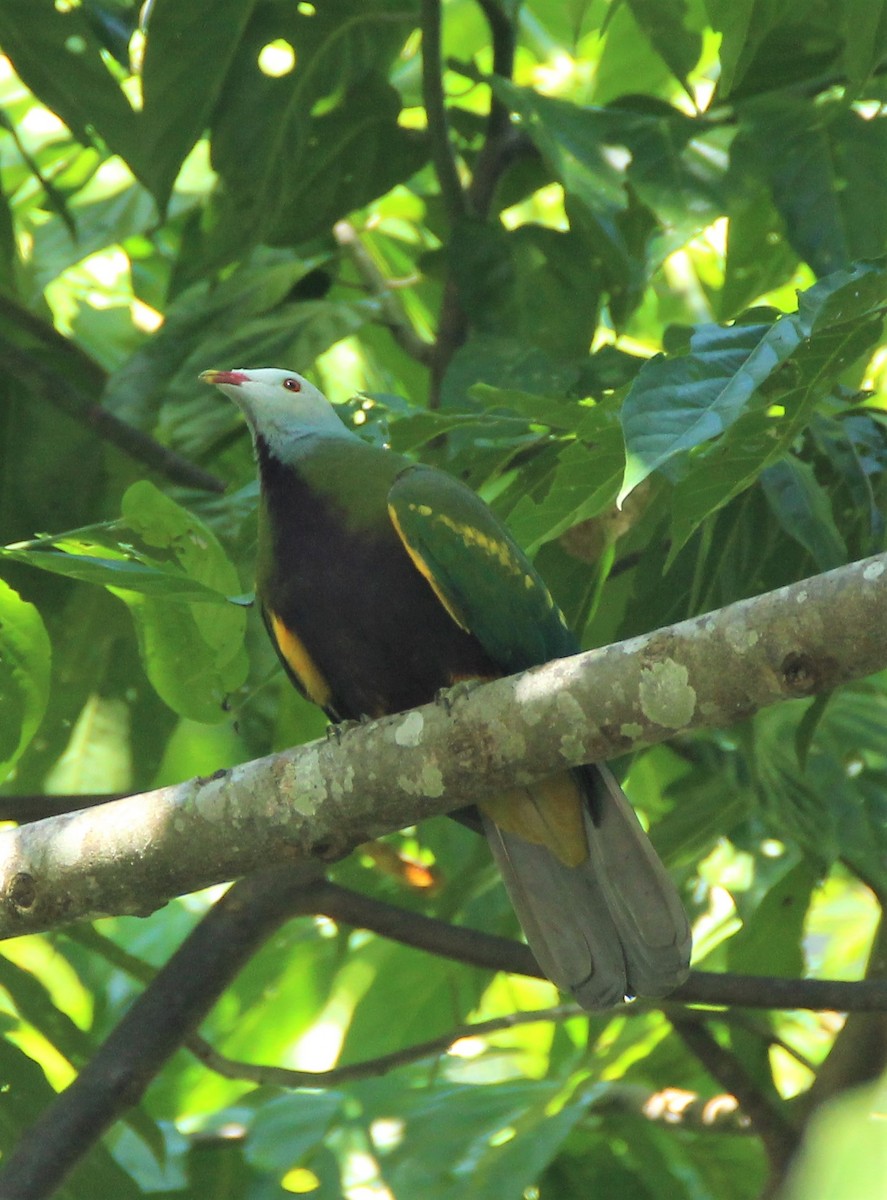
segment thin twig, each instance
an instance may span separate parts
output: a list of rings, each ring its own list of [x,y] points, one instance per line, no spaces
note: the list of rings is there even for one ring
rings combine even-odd
[[[421,11],[422,46],[422,74],[423,98],[431,146],[431,153],[446,210],[452,222],[466,213],[466,196],[461,182],[449,132],[442,73],[441,32],[442,17],[440,0],[422,0]]]
[[[527,1012],[515,1012],[476,1023],[466,1023],[436,1037],[369,1060],[321,1071],[300,1070],[252,1063],[231,1059],[219,1053],[204,1038],[194,1035],[186,1041],[187,1048],[208,1068],[228,1078],[252,1081],[260,1085],[272,1085],[295,1089],[327,1087],[383,1075],[394,1069],[445,1053],[461,1039],[483,1037],[523,1025],[567,1020],[584,1014],[578,1005],[568,1004]]]
[[[472,930],[418,914],[327,882],[318,890],[319,912],[331,919],[370,931],[405,945],[486,969],[544,978],[527,945],[509,939]],[[666,1001],[644,1001],[644,1006],[660,1008],[671,1017],[673,1002],[766,1009],[801,1009],[847,1011],[887,1011],[887,982],[873,981],[852,982],[741,975],[695,971]],[[618,1011],[629,1011],[620,1005]]]
[[[715,1040],[702,1022],[696,1019],[674,1018],[670,1019],[676,1033],[718,1083],[737,1099],[740,1107],[764,1146],[770,1165],[771,1176],[781,1178],[797,1147],[798,1135],[780,1104],[764,1092],[739,1059]]]
[[[521,145],[526,143],[517,130],[511,130],[509,109],[493,95],[488,116],[485,140],[477,159],[468,193],[470,209],[479,217],[487,217],[495,189],[505,164],[511,158],[506,148],[512,133]],[[509,80],[513,74],[516,37],[514,25],[496,0],[478,0],[490,28],[493,51],[493,74]]]
[[[575,1018],[589,1018],[589,1014],[576,1004],[563,1004],[544,1009],[525,1012],[514,1012],[480,1022],[464,1023],[438,1036],[371,1059],[318,1071],[294,1069],[233,1059],[220,1053],[204,1037],[194,1034],[183,1044],[209,1069],[227,1078],[250,1081],[259,1085],[278,1086],[292,1089],[330,1087],[386,1074],[392,1070],[446,1053],[459,1041],[469,1038],[481,1038],[519,1026],[547,1022],[560,1022]],[[645,1001],[634,1005],[614,1007],[608,1015],[642,1016],[657,1008],[654,1002]],[[810,1069],[815,1069],[788,1045],[765,1031],[761,1034],[769,1044],[778,1044]],[[739,1014],[707,1014],[716,1019],[749,1028],[753,1022],[742,1023]],[[702,1015],[682,1008],[682,1019],[700,1021]],[[700,1097],[685,1093],[695,1104]],[[681,1120],[688,1108],[681,1106]],[[678,1006],[669,1006],[669,1011],[674,1011]]]
[[[742,1030],[761,1040],[767,1047],[780,1049],[806,1070],[815,1075],[818,1067],[799,1050],[777,1034],[763,1021],[738,1010],[730,1009],[725,1011],[716,1013],[706,1010],[706,1015],[711,1019],[728,1026]]]
[[[347,250],[359,274],[371,293],[379,302],[385,323],[398,345],[412,358],[425,365],[430,365],[433,355],[433,346],[419,337],[409,320],[400,301],[392,290],[391,284],[382,273],[352,224],[345,220],[340,220],[333,226],[333,233],[339,245]]]

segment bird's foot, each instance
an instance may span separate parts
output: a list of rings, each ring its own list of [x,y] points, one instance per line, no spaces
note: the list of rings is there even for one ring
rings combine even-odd
[[[344,735],[351,730],[368,724],[374,719],[366,714],[362,714],[358,720],[348,719],[332,722],[328,725],[325,732],[327,741],[334,741],[340,743]]]
[[[451,686],[439,689],[435,696],[435,703],[442,705],[447,713],[451,712],[457,703],[486,680],[479,678],[467,678],[455,681]]]

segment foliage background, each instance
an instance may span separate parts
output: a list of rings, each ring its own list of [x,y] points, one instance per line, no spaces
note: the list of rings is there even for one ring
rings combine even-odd
[[[234,410],[195,380],[203,368],[286,364],[311,375],[368,436],[441,464],[478,488],[531,552],[588,647],[648,629],[884,549],[883,324],[887,243],[886,5],[880,0],[526,0],[448,0],[438,66],[434,0],[155,0],[142,16],[130,0],[0,0],[0,525],[8,550],[0,586],[0,746],[7,816],[46,812],[50,797],[150,789],[320,735],[323,721],[282,680],[253,614],[222,600],[250,592],[256,491],[248,439]],[[741,1200],[781,1181],[762,1141],[736,1122],[656,1121],[647,1102],[670,1087],[707,1100],[731,1089],[656,1010],[527,1024],[358,1084],[293,1094],[219,1077],[181,1051],[59,1195],[444,1197],[619,1195]],[[731,730],[652,748],[621,766],[696,922],[696,965],[762,974],[858,977],[864,970],[887,880],[885,692],[879,677],[829,700],[784,705]],[[225,1055],[315,1069],[377,1057],[473,1020],[555,1003],[549,984],[487,974],[318,920],[293,922],[273,937],[221,998],[202,1030]],[[208,893],[176,902],[147,920],[121,918],[7,943],[0,959],[0,1140],[4,1151],[86,1059],[215,897]],[[335,879],[375,897],[489,931],[516,934],[516,924],[483,848],[452,822],[435,821],[334,868]],[[835,1089],[819,1065],[843,1051],[835,1015],[791,1012],[710,1022],[727,1058],[744,1064],[760,1097],[798,1129]],[[822,1167],[806,1164],[792,1195],[874,1197],[878,1184],[870,1093],[816,1119]],[[850,1128],[864,1148],[836,1167]],[[841,1085],[876,1074],[875,1055]],[[421,888],[404,864],[427,868]]]

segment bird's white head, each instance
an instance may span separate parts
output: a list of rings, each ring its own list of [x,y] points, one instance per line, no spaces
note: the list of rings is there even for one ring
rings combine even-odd
[[[288,451],[301,439],[309,435],[326,433],[340,435],[347,430],[326,397],[304,377],[292,371],[276,368],[251,368],[224,371],[208,370],[201,373],[200,380],[218,386],[243,412],[254,437],[261,436],[275,456],[285,459]]]

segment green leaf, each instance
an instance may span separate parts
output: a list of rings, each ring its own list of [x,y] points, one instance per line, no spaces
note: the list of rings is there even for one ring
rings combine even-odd
[[[735,90],[751,65],[761,45],[774,28],[785,19],[786,9],[780,0],[705,0],[705,6],[712,26],[721,33],[719,91],[725,97]]]
[[[601,32],[605,34],[595,71],[593,98],[602,105],[617,102],[628,92],[627,80],[631,80],[630,90],[636,94],[662,96],[673,88],[672,73],[663,56],[653,44],[649,29],[645,32],[636,16],[633,5],[622,3],[608,8]]]
[[[864,412],[849,414],[840,420],[817,413],[810,427],[811,435],[817,447],[826,457],[839,477],[849,496],[853,511],[863,528],[860,550],[861,556],[877,552],[883,544],[885,525],[884,517],[875,494],[874,482],[887,466],[887,448],[884,429],[876,420]]]
[[[675,490],[673,512],[674,556],[700,521],[754,480],[767,465],[779,459],[810,418],[812,406],[856,359],[875,344],[882,325],[881,309],[887,299],[887,272],[882,264],[873,262],[835,273],[801,294],[797,313],[782,316],[772,325],[699,326],[690,337],[690,352],[682,357],[652,359],[641,369],[624,402],[622,416],[626,445],[626,471],[619,497],[620,504],[640,481],[678,456],[717,438],[714,446],[690,460],[691,471]],[[785,407],[785,420],[767,414],[775,404]]]
[[[645,478],[676,456],[724,433],[747,409],[761,387],[798,346],[802,337],[798,327],[784,320],[773,325],[747,324],[724,327],[712,325],[699,326],[692,335],[688,355],[669,359],[659,356],[648,361],[641,369],[624,402],[621,416],[626,448],[625,476],[618,497],[620,504]]]
[[[785,1192],[786,1200],[880,1200],[883,1191],[882,1166],[884,1157],[883,1114],[887,1100],[887,1076],[882,1076],[880,1081],[849,1089],[817,1110],[808,1124],[800,1151],[789,1175]]]
[[[404,1093],[400,1103],[405,1107],[407,1137],[386,1158],[386,1175],[394,1195],[421,1196],[430,1200],[456,1200],[466,1194],[466,1180],[470,1180],[472,1200],[500,1200],[505,1196],[521,1196],[553,1157],[587,1109],[587,1097],[565,1103],[564,1089],[552,1080],[519,1080],[498,1083],[495,1087],[452,1085]]]
[[[734,142],[729,180],[727,254],[723,287],[718,295],[718,316],[722,321],[730,318],[771,290],[786,283],[796,271],[798,256],[786,238],[784,226],[772,200],[769,189],[756,175],[742,170]]]
[[[179,714],[202,722],[223,719],[222,704],[227,694],[244,681],[247,665],[243,644],[246,617],[239,596],[236,605],[229,600],[239,587],[238,574],[213,533],[200,521],[145,480],[132,485],[122,500],[123,521],[3,550],[0,554],[63,575],[105,587],[127,604],[135,623],[146,673],[162,699]]]
[[[185,375],[192,395],[200,392],[195,379],[200,370],[226,363],[230,364],[244,343],[231,344],[243,327],[273,312],[291,314],[291,327],[297,324],[295,312],[284,302],[302,278],[327,259],[325,255],[303,259],[287,257],[285,261],[260,259],[256,264],[240,267],[217,284],[206,279],[186,290],[169,305],[163,326],[108,379],[103,399],[106,406],[122,418],[140,426],[150,420],[159,404],[169,394],[173,379]],[[222,356],[214,362],[213,353]],[[282,358],[267,361],[286,361]]]
[[[787,871],[777,883],[769,889],[741,930],[728,942],[728,969],[733,972],[793,978],[803,977],[806,971],[803,948],[804,926],[813,891],[820,877],[809,862],[802,861]]]
[[[212,124],[212,161],[225,186],[216,196],[202,257],[215,265],[243,255],[244,243],[292,244],[327,231],[335,220],[380,195],[418,170],[428,157],[423,135],[399,126],[400,98],[386,78],[391,61],[398,54],[410,25],[409,15],[393,0],[365,4],[355,0],[341,0],[334,8],[258,5],[224,82],[225,102],[217,107]],[[295,49],[294,70],[277,78],[264,74],[259,63],[263,47],[281,39]]]
[[[601,272],[596,270],[593,249],[580,226],[566,232],[526,223],[509,232],[498,225],[465,218],[455,226],[447,255],[458,286],[461,302],[477,331],[515,337],[562,357],[586,353],[596,327],[602,280]]]
[[[80,141],[87,145],[92,144],[96,130],[112,149],[128,160],[139,157],[136,115],[102,57],[102,44],[95,34],[82,7],[55,5],[52,0],[5,0],[0,6],[0,42],[22,80],[62,119]]]
[[[670,569],[680,551],[694,532],[711,515],[727,504],[752,484],[768,464],[784,452],[783,442],[775,437],[774,420],[766,412],[751,412],[740,418],[731,429],[729,437],[716,442],[708,453],[693,462],[691,471],[675,485],[670,501],[671,544],[664,570]]]
[[[827,571],[846,562],[848,558],[846,545],[837,528],[828,495],[817,481],[811,466],[792,455],[787,456],[764,470],[761,475],[761,483],[771,508],[780,524],[787,533],[807,549],[820,571]]]
[[[258,0],[190,0],[187,5],[159,0],[150,9],[142,74],[143,109],[139,115],[139,160],[150,173],[150,186],[160,208],[164,209],[182,162],[206,127],[221,92],[229,66],[239,51],[241,39]]]
[[[69,578],[102,586],[158,596],[168,600],[195,601],[212,604],[227,604],[231,599],[172,568],[161,567],[156,561],[128,546],[121,546],[113,534],[119,523],[114,523],[106,527],[96,527],[85,537],[72,534],[46,538],[24,544],[0,548],[0,556]]]
[[[503,422],[500,417],[490,417],[485,414],[476,412],[462,413],[415,411],[391,422],[389,444],[400,453],[412,453],[434,439],[462,429],[467,430],[474,438],[501,433]],[[520,434],[526,430],[526,423],[515,421],[515,433]]]
[[[838,856],[876,892],[887,888],[887,735],[887,695],[879,681],[837,691],[817,722],[803,768],[794,752],[798,726],[804,719],[808,706],[803,702],[783,704],[755,717],[756,782],[762,804],[775,834],[797,842],[818,871],[824,871]]]
[[[495,77],[491,84],[498,97],[521,117],[522,124],[570,195],[582,201],[590,213],[603,220],[602,214],[612,214],[627,207],[623,174],[608,151],[607,141],[616,141],[615,137],[607,138],[613,119],[603,110],[584,109],[565,101],[541,96],[532,90],[519,87]]]
[[[131,707],[122,697],[102,695],[93,691],[87,698],[71,730],[64,750],[43,778],[48,793],[73,794],[97,794],[103,791],[124,793],[132,789]]]
[[[280,1096],[264,1104],[251,1123],[246,1149],[246,1158],[249,1163],[282,1176],[288,1169],[297,1164],[323,1143],[331,1124],[341,1111],[345,1098],[340,1092],[329,1090],[318,1094],[299,1093],[287,1096]]]
[[[136,625],[140,650],[148,677],[163,700],[180,715],[200,721],[212,722],[224,719],[223,704],[227,695],[243,683],[248,667],[243,645],[246,617],[241,608],[199,604],[173,605],[143,594],[113,589],[128,606]],[[166,553],[186,575],[207,587],[224,593],[238,587],[237,573],[214,534],[192,514],[181,508],[147,481],[134,484],[123,497],[122,507],[125,521],[146,544]]]
[[[96,196],[97,187],[90,187],[87,197],[75,196],[67,206],[68,221],[57,219],[39,225],[34,231],[33,264],[35,282],[44,286],[58,278],[64,270],[81,262],[86,256],[149,231],[156,223],[156,206],[152,198],[141,185],[126,175],[124,180],[116,179]]]
[[[508,523],[513,537],[532,555],[545,542],[557,537],[572,526],[598,514],[614,503],[624,463],[623,450],[619,430],[614,427],[602,433],[593,448],[578,441],[568,444],[562,453],[544,495],[538,500],[533,496],[524,494],[509,514]]]
[[[57,1093],[48,1081],[41,1065],[6,1037],[0,1039],[0,1075],[5,1083],[0,1100],[0,1150],[5,1160],[26,1132],[56,1098]],[[79,1200],[84,1196],[113,1196],[122,1200],[137,1200],[144,1195],[140,1188],[114,1160],[108,1149],[100,1143],[75,1169],[70,1178],[57,1192],[58,1200]]]
[[[46,985],[37,975],[0,955],[0,982],[20,1017],[31,1024],[75,1067],[81,1066],[95,1052],[94,1040],[76,1025],[68,1014],[56,1006]]]
[[[887,48],[887,2],[883,0],[846,0],[840,6],[840,24],[843,37],[843,59],[851,93],[858,95],[869,78],[884,59]]]
[[[677,79],[686,84],[687,76],[696,64],[702,49],[702,38],[698,32],[689,30],[685,25],[688,14],[686,0],[627,0],[628,5],[639,27]]]
[[[656,100],[633,108],[626,102],[605,108],[579,106],[495,79],[494,90],[521,118],[524,127],[570,195],[581,201],[595,221],[609,220],[628,205],[626,186],[629,182],[652,211],[687,228],[700,228],[714,212],[713,176],[698,153],[710,131],[706,124]]]
[[[804,100],[759,102],[743,113],[740,132],[731,148],[732,170],[749,180],[756,178],[768,188],[790,245],[821,276],[859,259],[883,254],[887,240],[887,216],[880,201],[887,183],[887,120],[879,116],[868,119],[840,105],[814,107]]]
[[[297,160],[284,153],[286,173],[278,183],[281,192],[271,198],[274,219],[267,238],[273,244],[288,244],[325,233],[335,221],[380,196],[418,171],[428,159],[428,146],[423,134],[403,128],[399,123],[401,101],[398,92],[379,76],[372,75],[346,94],[340,107],[313,121],[314,131]],[[261,220],[261,210],[254,215]]]
[[[485,383],[479,383],[468,393],[491,411],[502,409],[518,414],[527,421],[587,437],[593,437],[608,425],[612,425],[612,416],[601,407],[582,404],[574,397],[562,397],[546,396],[513,388],[495,387]]]
[[[0,284],[6,291],[15,292],[16,276],[16,267],[18,260],[18,254],[12,217],[8,199],[5,191],[0,187]]]
[[[580,364],[574,359],[563,359],[516,339],[475,333],[454,355],[444,380],[442,408],[463,411],[471,389],[480,382],[499,387],[512,387],[545,395],[572,393],[580,372]]]
[[[796,730],[794,742],[798,764],[802,771],[806,771],[807,761],[811,744],[819,724],[823,717],[833,694],[832,692],[823,692],[814,698],[799,721]]]
[[[36,607],[25,601],[4,581],[0,579],[0,710],[4,714],[0,726],[0,779],[4,778],[27,746],[40,724],[49,698],[51,647],[43,622]]]

